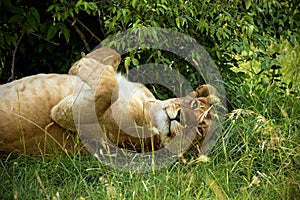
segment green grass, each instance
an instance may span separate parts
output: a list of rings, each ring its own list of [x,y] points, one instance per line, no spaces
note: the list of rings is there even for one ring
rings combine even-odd
[[[199,159],[178,160],[166,168],[148,173],[123,172],[108,167],[98,162],[91,156],[64,156],[60,155],[38,158],[23,156],[12,158],[0,159],[0,189],[1,199],[145,199],[287,199],[297,199],[300,194],[300,152],[299,139],[300,120],[299,116],[300,110],[300,99],[293,96],[284,96],[274,87],[270,87],[263,90],[259,87],[252,87],[251,84],[246,83],[238,88],[230,88],[237,93],[243,94],[251,89],[252,97],[242,102],[241,109],[235,110],[228,114],[222,135],[218,140],[213,150],[208,156],[209,160],[204,162]]]
[[[227,114],[222,134],[207,159],[195,158],[189,158],[185,160],[179,159],[165,168],[146,173],[125,172],[105,166],[91,156],[68,156],[56,155],[37,158],[25,156],[2,158],[0,162],[0,199],[109,199],[173,199],[274,199],[299,199],[300,193],[300,105],[299,84],[295,84],[291,94],[279,88],[276,84],[265,87],[260,84],[260,77],[253,76],[247,80],[243,80],[238,83],[228,83],[227,88],[229,103],[236,109]],[[299,76],[292,76],[289,80],[299,83]]]

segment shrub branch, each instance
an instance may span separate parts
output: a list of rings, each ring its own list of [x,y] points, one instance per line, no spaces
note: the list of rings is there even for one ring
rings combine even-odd
[[[11,71],[11,75],[8,80],[7,82],[13,81],[14,80],[14,76],[15,62],[16,53],[18,49],[18,47],[24,35],[24,31],[21,36],[20,36],[18,40],[15,48],[13,52],[12,60]]]

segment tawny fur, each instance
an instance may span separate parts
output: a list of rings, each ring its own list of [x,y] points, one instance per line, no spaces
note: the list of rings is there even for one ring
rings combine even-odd
[[[184,134],[188,139],[189,131],[197,128],[198,134],[197,139],[202,140],[209,130],[213,119],[212,105],[218,100],[215,89],[208,85],[202,86],[186,97],[171,99],[164,101],[157,100],[144,85],[130,82],[115,73],[121,60],[120,55],[114,50],[106,48],[101,48],[94,51],[75,63],[69,71],[69,75],[53,74],[40,74],[31,76],[0,86],[0,150],[2,154],[13,152],[24,153],[31,155],[37,155],[43,153],[84,151],[86,150],[78,140],[78,132],[86,128],[90,130],[97,130],[97,123],[101,127],[110,143],[123,148],[130,148],[140,151],[143,147],[147,150],[154,150],[171,144],[177,135]],[[103,142],[96,131],[91,131],[84,136],[87,140],[95,138],[99,143]],[[80,121],[74,118],[74,105],[79,106],[82,111]],[[187,123],[186,127],[175,121],[171,121],[171,118],[175,118],[180,110],[184,123]],[[141,142],[141,133],[150,136]],[[170,147],[170,151],[176,151],[176,148]],[[96,118],[91,114],[95,110]],[[193,107],[196,100],[197,106]]]

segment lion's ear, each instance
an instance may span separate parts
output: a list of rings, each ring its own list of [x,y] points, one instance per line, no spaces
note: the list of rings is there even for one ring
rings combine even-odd
[[[203,97],[207,97],[211,95],[216,96],[217,94],[217,93],[216,89],[212,86],[207,84],[208,85],[203,85],[199,86],[196,90],[190,93],[190,96],[198,98]]]
[[[208,85],[203,85],[197,88],[194,92],[197,96],[194,96],[204,103],[215,106],[214,107],[216,112],[223,113],[223,114],[227,112],[227,109],[221,101],[217,94],[217,90],[212,86],[207,84]]]
[[[197,98],[201,101],[206,104],[213,105],[221,104],[220,100],[217,95],[217,90],[212,86],[208,84],[204,85],[202,85],[198,87],[195,91],[191,92],[190,95],[191,96],[195,98]]]

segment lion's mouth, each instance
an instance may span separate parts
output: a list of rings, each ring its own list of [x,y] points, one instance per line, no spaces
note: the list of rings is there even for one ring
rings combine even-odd
[[[169,118],[170,122],[175,121],[179,122],[180,124],[181,120],[181,109],[178,109],[176,113],[176,115],[170,116],[168,112],[167,113],[167,114]]]
[[[183,126],[182,125],[182,118],[181,109],[177,109],[176,112],[168,112],[168,110],[166,110],[166,113],[168,117],[169,123],[169,131],[167,135],[168,137],[172,137],[172,138],[176,136],[178,132],[182,130]]]

